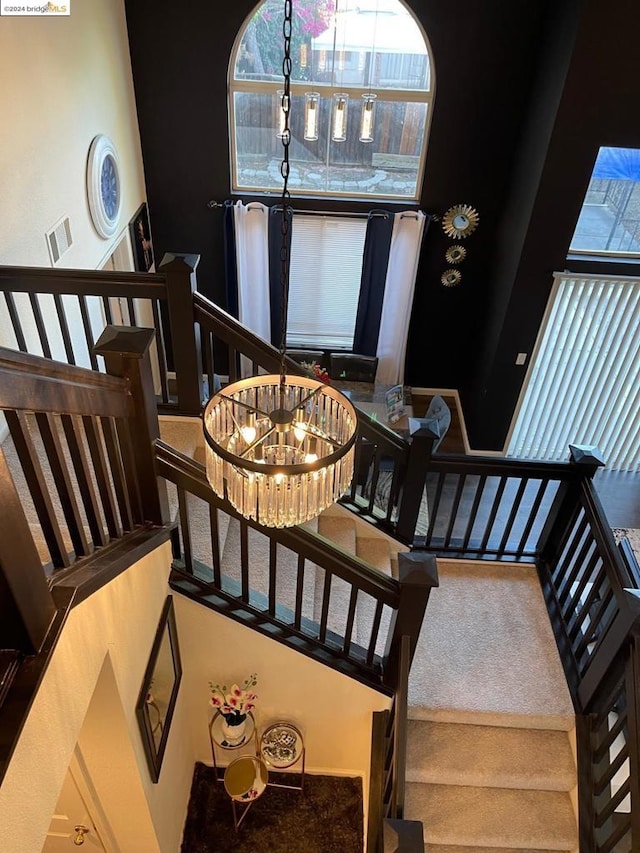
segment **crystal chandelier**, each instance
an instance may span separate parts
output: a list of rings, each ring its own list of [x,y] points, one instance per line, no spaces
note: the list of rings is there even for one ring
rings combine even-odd
[[[281,107],[284,118],[282,133],[283,156],[281,172],[283,178],[282,207],[281,281],[282,292],[280,362],[280,375],[258,375],[227,386],[211,398],[204,411],[204,428],[207,478],[214,492],[220,497],[226,497],[240,514],[268,527],[288,527],[315,517],[344,493],[352,481],[357,420],[355,410],[348,399],[331,386],[310,378],[286,375],[286,332],[289,266],[289,179],[291,44],[292,18],[292,0],[284,0],[284,88],[281,98]]]

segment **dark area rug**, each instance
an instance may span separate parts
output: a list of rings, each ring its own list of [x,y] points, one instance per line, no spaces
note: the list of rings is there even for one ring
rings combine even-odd
[[[198,762],[195,769],[182,845],[182,853],[286,853],[361,853],[363,848],[362,787],[360,778],[324,776],[305,774],[304,792],[268,787],[262,796],[253,803],[237,834],[234,829],[231,802],[222,784],[216,782],[214,769]],[[300,775],[269,773],[269,781],[299,784]]]

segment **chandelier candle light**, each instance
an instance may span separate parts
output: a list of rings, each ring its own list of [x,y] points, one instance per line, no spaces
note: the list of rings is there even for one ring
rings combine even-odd
[[[214,492],[220,497],[226,497],[240,514],[268,527],[286,527],[296,525],[316,516],[340,497],[350,485],[353,474],[357,419],[355,409],[347,398],[329,385],[312,378],[286,375],[286,334],[288,299],[290,194],[288,189],[290,130],[290,106],[292,0],[284,0],[284,87],[281,98],[283,159],[281,166],[282,177],[281,312],[280,375],[258,375],[227,386],[211,398],[204,411],[204,428],[207,478]]]

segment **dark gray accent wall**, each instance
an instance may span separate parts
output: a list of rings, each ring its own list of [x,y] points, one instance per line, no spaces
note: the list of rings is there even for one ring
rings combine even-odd
[[[435,104],[420,208],[439,214],[455,203],[470,203],[480,211],[480,228],[467,241],[468,257],[462,265],[462,286],[448,290],[439,284],[448,240],[436,224],[426,234],[418,275],[408,349],[406,380],[413,385],[460,389],[473,447],[501,448],[525,372],[514,364],[516,352],[531,352],[549,293],[553,269],[565,267],[564,258],[599,144],[640,146],[639,115],[640,76],[633,69],[640,24],[640,4],[635,0],[471,0],[411,0],[409,4],[427,33],[433,50],[436,75]],[[228,127],[226,93],[229,56],[238,31],[255,4],[246,0],[225,4],[204,0],[178,4],[164,0],[125,0],[149,205],[157,258],[165,251],[199,252],[202,258],[198,273],[200,290],[224,306],[221,212],[207,209],[207,200],[230,197]],[[328,208],[368,208],[368,203],[333,203]]]

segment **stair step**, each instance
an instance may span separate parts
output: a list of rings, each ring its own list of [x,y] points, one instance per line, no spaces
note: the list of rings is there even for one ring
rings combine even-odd
[[[570,791],[576,784],[575,763],[567,733],[558,731],[511,728],[488,726],[440,723],[410,720],[408,727],[408,755],[407,780],[413,782],[466,786],[544,790],[549,791]]]
[[[448,785],[409,783],[406,790],[405,819],[423,821],[425,844],[469,846],[476,853],[478,846],[504,848],[565,851],[574,849],[577,845],[577,833],[576,822],[569,795],[563,792],[535,791]]]
[[[499,847],[447,845],[431,844],[425,844],[425,853],[548,853],[548,850],[535,849],[531,848],[509,848]],[[559,853],[573,853],[569,850],[563,851]]]
[[[572,730],[575,723],[575,714],[535,567],[524,565],[499,565],[468,561],[461,563],[438,559],[439,588],[431,595],[412,666],[409,690],[409,716],[414,719],[542,729]]]
[[[389,543],[387,539],[382,537],[364,537],[358,536],[356,540],[356,550],[357,556],[369,565],[377,569],[387,575],[391,577],[391,555]]]
[[[187,418],[170,415],[159,418],[160,438],[166,443],[190,458],[196,458],[204,465],[204,453],[202,419],[198,418]]]
[[[330,515],[321,515],[318,519],[318,525],[317,532],[326,538],[331,540],[337,545],[349,553],[356,555],[356,527],[353,519]]]

